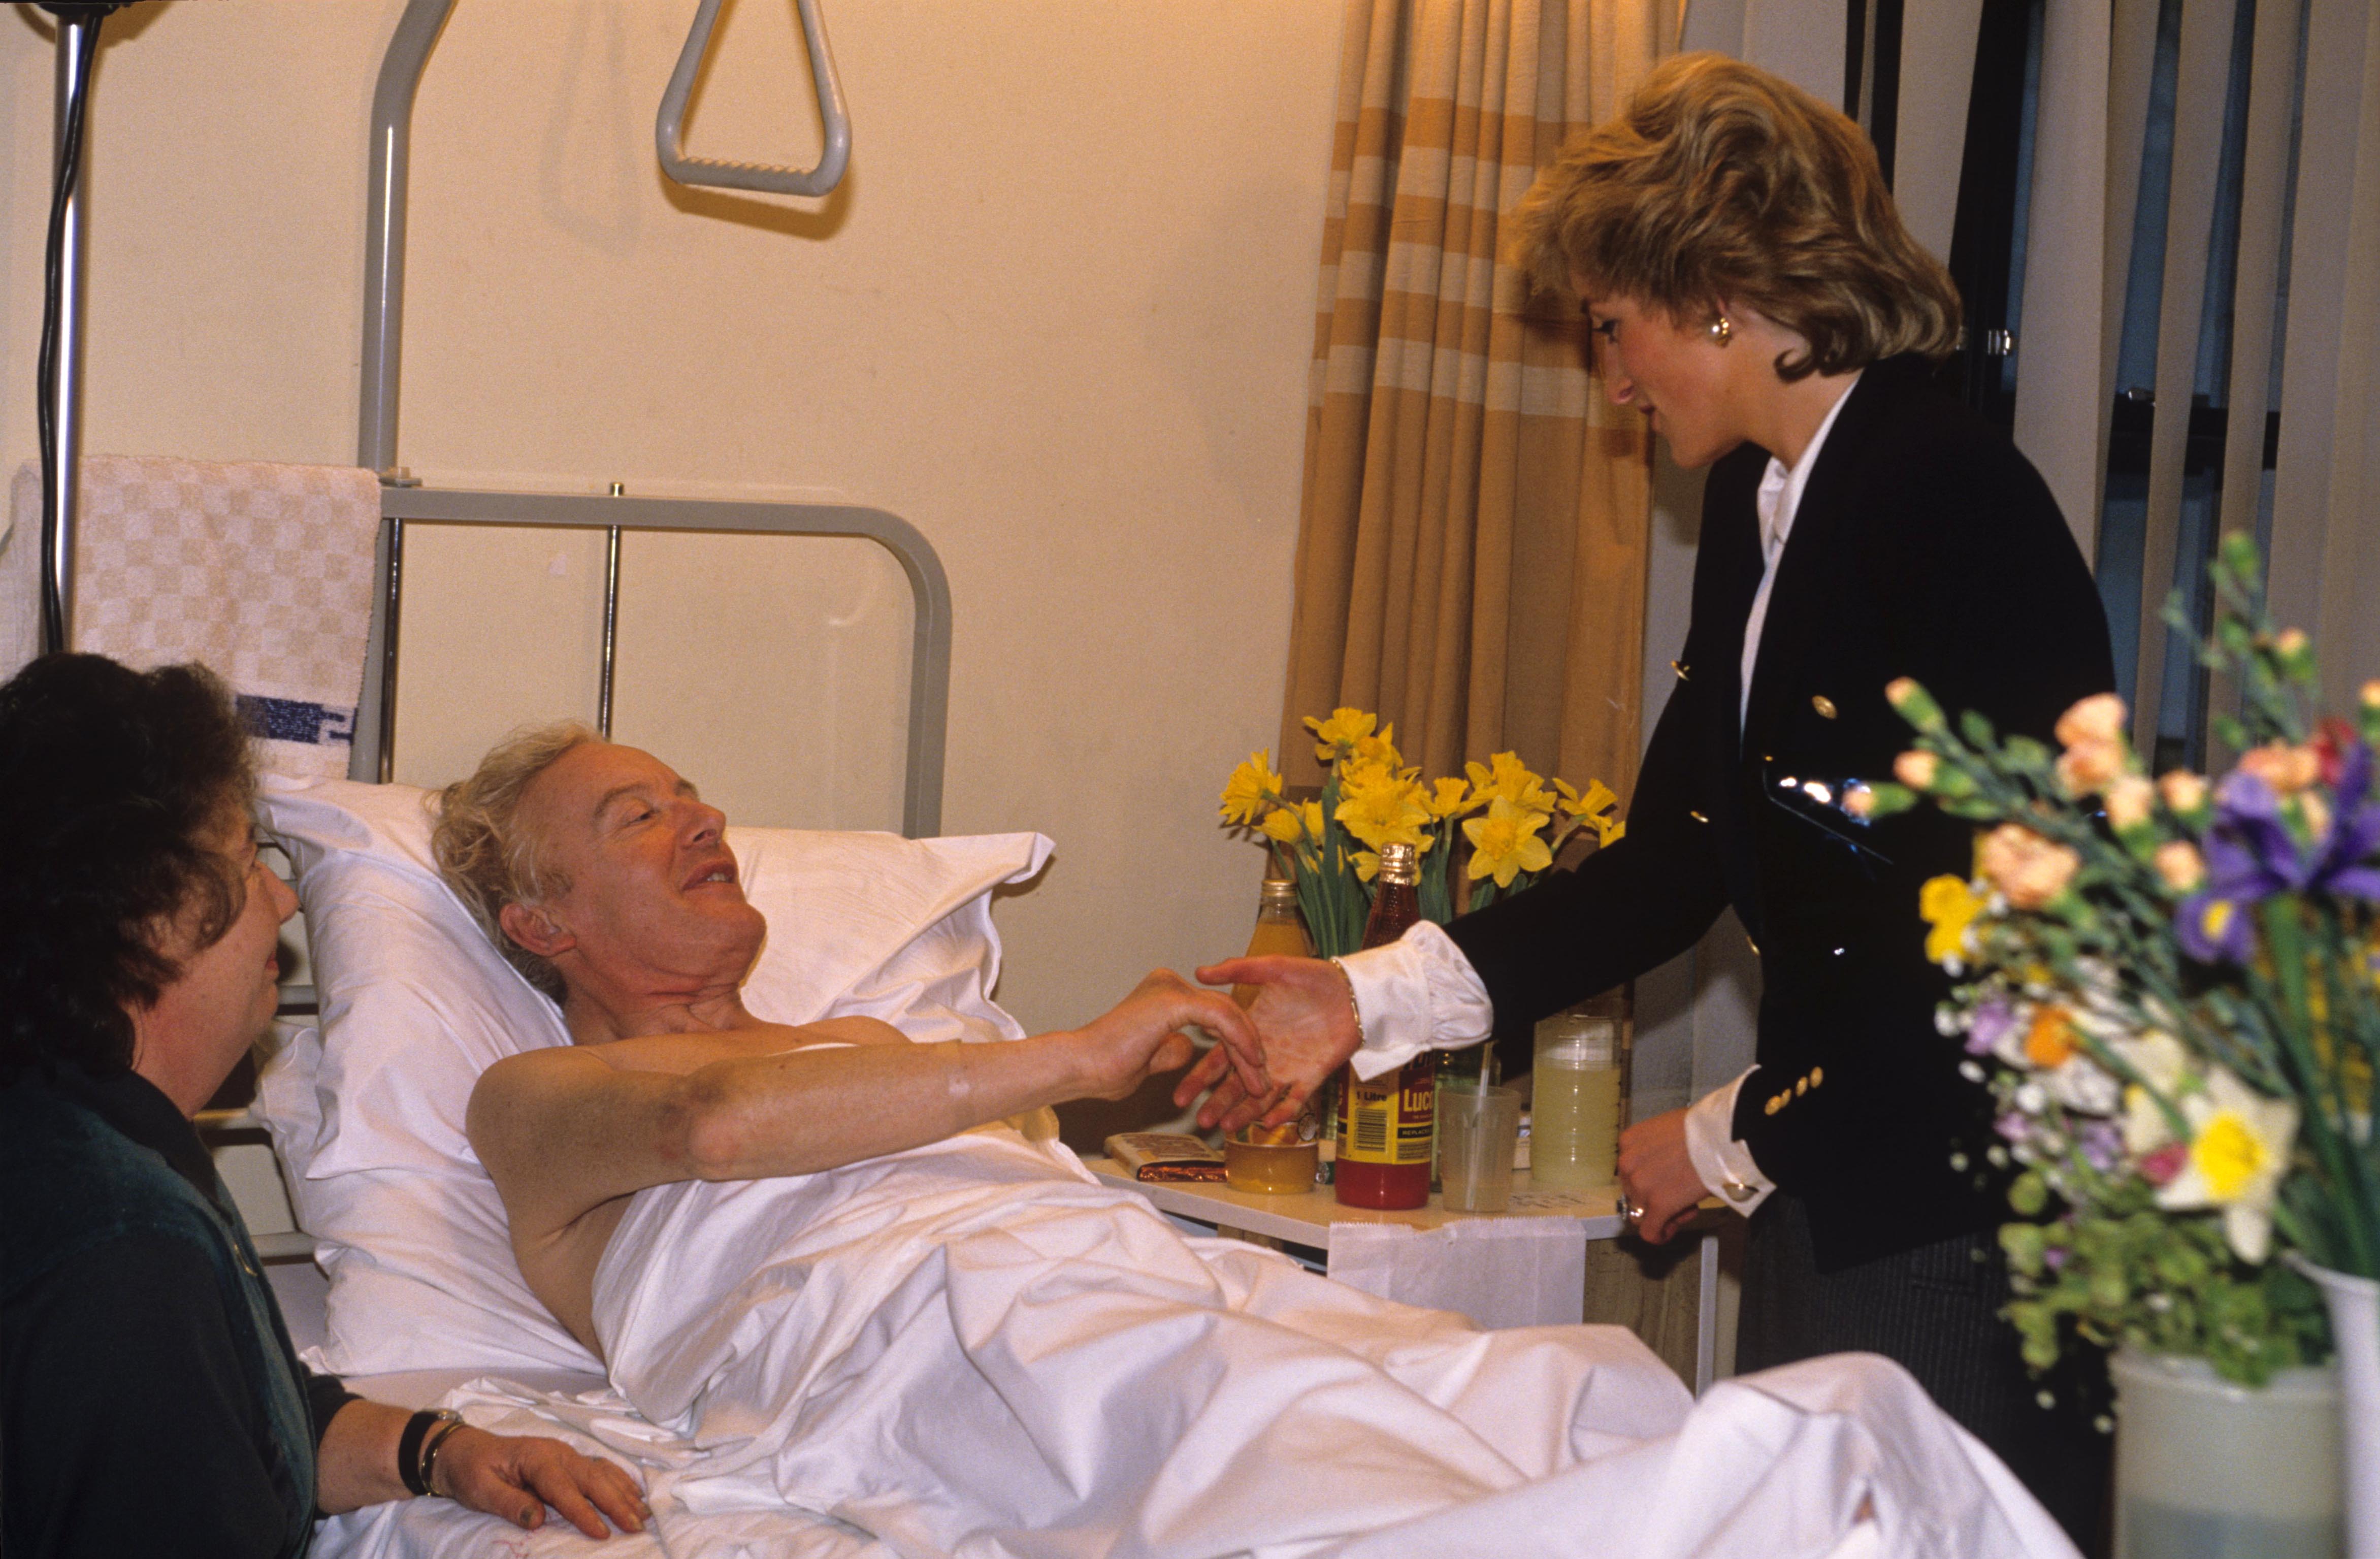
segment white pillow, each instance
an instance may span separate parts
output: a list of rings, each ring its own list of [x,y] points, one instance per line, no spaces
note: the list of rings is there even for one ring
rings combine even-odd
[[[503,1206],[464,1135],[465,1108],[480,1071],[504,1055],[569,1041],[557,1010],[500,956],[437,873],[429,849],[431,796],[414,787],[266,776],[261,820],[296,863],[321,1009],[317,1025],[292,1029],[261,1078],[257,1105],[291,1175],[298,1217],[331,1280],[325,1346],[310,1361],[341,1375],[456,1368],[601,1370],[525,1287],[509,1246]],[[917,1041],[1012,1039],[1023,1029],[990,1000],[1001,958],[988,903],[992,887],[1037,874],[1052,846],[1035,834],[913,841],[890,834],[730,828],[747,898],[768,917],[770,937],[743,993],[755,1015],[790,1024],[852,1013],[883,1017]]]

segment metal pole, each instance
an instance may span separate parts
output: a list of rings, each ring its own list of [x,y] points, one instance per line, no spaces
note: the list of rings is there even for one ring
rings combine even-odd
[[[85,50],[96,48],[101,16],[59,16],[56,30],[54,144],[54,188],[64,193],[59,264],[59,315],[55,354],[47,388],[55,410],[49,451],[56,476],[43,516],[43,533],[51,539],[47,560],[59,609],[55,642],[43,644],[45,651],[72,647],[73,565],[79,503],[79,408],[83,232],[79,165],[68,166],[66,157],[68,128],[89,86],[77,65]]]
[[[376,751],[373,757],[376,782],[385,784],[393,779],[394,753],[394,725],[397,692],[399,639],[405,522],[400,517],[386,519],[387,560],[377,705]]]
[[[606,573],[601,637],[601,654],[598,719],[599,733],[608,740],[612,736],[617,621],[622,540],[622,529],[615,525],[607,529]],[[620,483],[613,483],[613,495],[620,495]]]
[[[369,181],[365,320],[359,416],[358,465],[375,472],[389,473],[395,464],[400,368],[410,117],[416,94],[429,55],[452,10],[454,0],[409,0],[384,55],[373,100]]]

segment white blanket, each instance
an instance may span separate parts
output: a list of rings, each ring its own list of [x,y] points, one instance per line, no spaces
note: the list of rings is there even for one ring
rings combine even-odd
[[[1100,1186],[1064,1151],[991,1127],[931,1147],[791,1180],[657,1188],[636,1198],[596,1275],[595,1317],[623,1402],[479,1388],[458,1398],[478,1422],[533,1416],[642,1466],[654,1497],[659,1551],[674,1555],[1010,1556],[1420,1555],[1472,1552],[1557,1555],[2068,1555],[2073,1551],[2004,1469],[1890,1363],[1854,1355],[1721,1384],[1698,1404],[1627,1331],[1596,1325],[1481,1332],[1454,1315],[1378,1301],[1237,1241],[1184,1239],[1135,1194]],[[332,1522],[318,1553],[388,1555],[491,1551],[493,1525],[429,1501]]]

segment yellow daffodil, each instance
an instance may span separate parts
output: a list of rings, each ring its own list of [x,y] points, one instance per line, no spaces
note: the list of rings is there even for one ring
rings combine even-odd
[[[1947,967],[1968,951],[1970,927],[1987,907],[1987,896],[1975,893],[1966,880],[1947,873],[1928,880],[1921,886],[1920,913],[1931,928],[1925,947],[1928,959]]]
[[[1425,829],[1431,820],[1428,809],[1422,801],[1419,784],[1381,772],[1356,781],[1342,780],[1342,800],[1333,816],[1353,835],[1374,853],[1389,842],[1422,846]]]
[[[1583,795],[1566,781],[1556,778],[1551,782],[1560,799],[1561,810],[1572,816],[1588,817],[1606,811],[1617,805],[1618,796],[1599,780],[1591,780]]]
[[[1425,804],[1434,819],[1441,821],[1466,813],[1483,804],[1485,798],[1470,796],[1467,780],[1451,777],[1435,780],[1433,794],[1425,798]]]
[[[1551,783],[1560,798],[1561,810],[1595,830],[1598,847],[1608,846],[1624,835],[1625,822],[1616,812],[1619,797],[1599,780],[1591,780],[1583,795],[1557,777]]]
[[[1352,708],[1343,707],[1334,711],[1327,721],[1306,716],[1303,724],[1317,736],[1316,758],[1326,762],[1353,749],[1359,740],[1370,737],[1378,723],[1377,715]]]
[[[1375,853],[1367,851],[1358,851],[1353,853],[1349,858],[1354,864],[1358,880],[1365,883],[1375,881],[1379,870],[1379,857]]]
[[[1352,771],[1383,772],[1395,773],[1402,768],[1402,756],[1393,742],[1393,725],[1382,726],[1378,735],[1359,737],[1352,745],[1341,761],[1340,772],[1343,775]]]
[[[1255,824],[1269,805],[1280,802],[1283,777],[1269,768],[1269,752],[1260,749],[1232,771],[1221,794],[1220,814],[1224,822],[1239,825]]]
[[[1551,864],[1551,850],[1538,833],[1549,820],[1548,812],[1523,807],[1500,795],[1491,800],[1487,815],[1465,820],[1462,827],[1473,848],[1467,876],[1474,881],[1492,875],[1500,890],[1509,888],[1519,871],[1542,871]]]
[[[1298,811],[1282,806],[1269,811],[1257,824],[1258,830],[1268,837],[1282,845],[1296,846],[1304,836]]]
[[[2242,1260],[2260,1263],[2269,1251],[2271,1211],[2280,1180],[2289,1165],[2298,1118],[2296,1103],[2258,1095],[2227,1069],[2212,1069],[2204,1090],[2184,1096],[2180,1104],[2192,1134],[2187,1158],[2180,1172],[2156,1192],[2157,1204],[2172,1211],[2215,1206],[2222,1210],[2227,1241]]]
[[[1298,805],[1298,818],[1306,839],[1319,844],[1325,835],[1325,822],[1319,801],[1308,800]]]
[[[1488,799],[1503,798],[1521,808],[1550,816],[1557,805],[1554,796],[1544,788],[1540,777],[1526,768],[1512,751],[1494,754],[1487,766],[1472,761],[1465,765],[1475,793]]]

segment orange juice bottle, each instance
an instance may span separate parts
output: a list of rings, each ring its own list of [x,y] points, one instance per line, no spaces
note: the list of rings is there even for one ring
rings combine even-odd
[[[1299,911],[1294,881],[1269,878],[1261,884],[1259,911],[1245,957],[1280,956],[1309,957],[1314,954]],[[1231,998],[1245,1009],[1253,1004],[1262,987],[1250,984],[1234,984]]]

